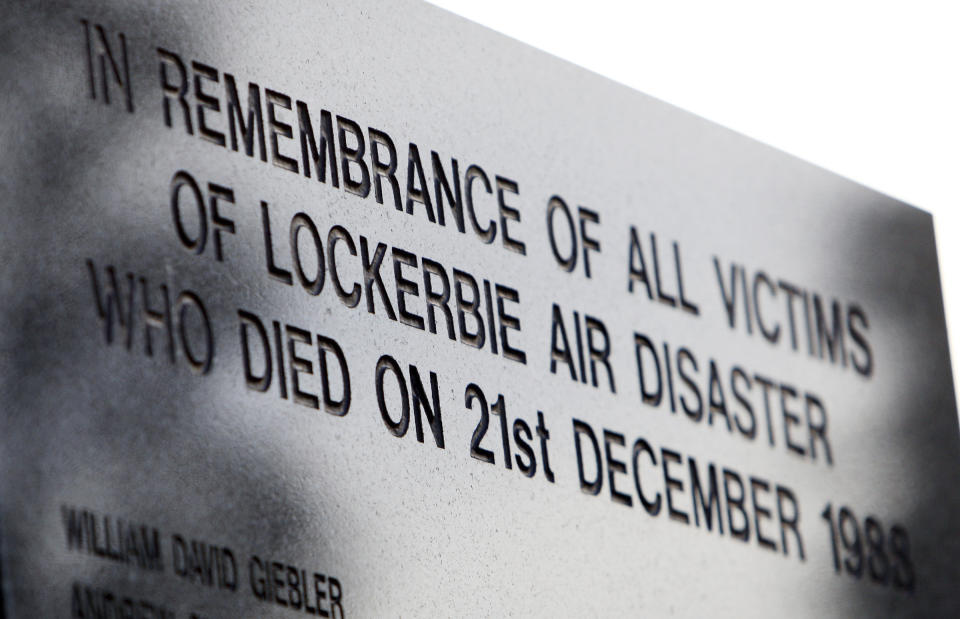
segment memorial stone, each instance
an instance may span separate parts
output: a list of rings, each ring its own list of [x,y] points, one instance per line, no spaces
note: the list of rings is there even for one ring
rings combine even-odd
[[[0,179],[3,220],[0,230],[0,576],[5,617],[143,618],[455,616],[951,616],[960,610],[960,443],[931,215],[430,6],[413,2],[84,2],[8,3],[0,21]]]

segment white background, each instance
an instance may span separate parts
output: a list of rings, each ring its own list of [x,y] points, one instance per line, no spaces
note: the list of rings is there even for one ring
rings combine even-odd
[[[954,357],[960,349],[960,141],[960,3],[914,0],[909,2],[818,0],[779,2],[749,0],[632,2],[597,0],[586,2],[433,0],[435,4],[588,69],[673,104],[928,211],[934,215],[951,349]],[[960,363],[954,362],[954,384],[960,383]]]

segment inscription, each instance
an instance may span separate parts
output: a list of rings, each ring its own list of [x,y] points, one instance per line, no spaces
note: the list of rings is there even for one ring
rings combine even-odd
[[[60,505],[67,550],[163,576],[167,572],[186,585],[233,595],[247,595],[254,600],[317,616],[343,619],[345,615],[345,593],[341,578],[314,570],[299,567],[254,553],[242,559],[234,547],[176,533],[165,534],[156,526],[136,523],[114,515],[68,505]],[[87,619],[139,618],[173,619],[178,612],[174,604],[155,602],[137,594],[119,593],[114,588],[74,581],[71,588],[70,616]],[[189,616],[200,617],[205,615],[190,611]]]
[[[113,344],[115,332],[121,332],[125,348],[131,351],[138,327],[142,327],[143,352],[151,358],[156,348],[163,347],[170,362],[177,363],[179,351],[193,370],[201,374],[208,374],[212,368],[214,352],[214,337],[213,328],[205,305],[197,293],[187,288],[172,296],[167,285],[152,286],[148,278],[128,271],[125,278],[118,280],[115,266],[107,265],[99,277],[97,265],[91,260],[87,260],[86,264],[92,288],[96,312],[102,324],[106,343]],[[155,344],[154,336],[159,334],[162,344]],[[138,288],[141,295],[134,295]],[[125,281],[125,287],[119,281]]]
[[[615,523],[645,533],[661,525],[737,556],[781,556],[797,569],[833,573],[837,582],[909,601],[936,571],[919,550],[931,547],[913,507],[885,496],[876,505],[831,489],[861,482],[865,457],[846,425],[856,420],[850,393],[885,393],[873,377],[902,360],[887,358],[905,333],[872,293],[849,299],[855,264],[826,264],[844,276],[793,275],[744,244],[731,259],[728,242],[652,214],[674,206],[627,175],[628,192],[573,165],[563,178],[549,172],[524,178],[504,169],[518,137],[492,131],[486,161],[449,145],[462,143],[417,116],[380,127],[382,99],[357,97],[336,111],[319,99],[327,83],[286,79],[305,92],[275,88],[261,80],[271,65],[238,76],[217,58],[195,59],[157,41],[90,20],[70,17],[77,55],[71,72],[89,114],[102,114],[177,145],[188,156],[142,169],[130,222],[161,222],[145,232],[166,235],[168,254],[148,257],[147,268],[135,251],[116,249],[123,261],[71,258],[65,270],[82,281],[83,353],[102,352],[116,373],[109,381],[142,380],[162,402],[155,380],[162,362],[173,404],[181,380],[209,388],[210,409],[185,411],[228,435],[256,428],[249,420],[298,415],[296,430],[330,451],[283,449],[269,431],[242,439],[269,456],[243,462],[297,484],[284,500],[323,491],[315,515],[284,508],[297,523],[308,517],[340,519],[354,489],[374,505],[383,480],[359,488],[364,465],[406,466],[416,483],[437,475],[471,505],[479,505],[476,478],[526,489],[510,500],[537,502],[545,492],[576,509],[588,503]],[[64,536],[57,550],[88,571],[62,584],[73,617],[207,617],[252,605],[262,612],[342,618],[351,607],[353,564],[310,555],[284,556],[283,546],[247,548],[251,541],[186,530],[179,522],[141,523],[120,514],[127,506],[88,508],[63,504],[55,530]],[[93,382],[89,402],[100,396],[95,355],[76,374]],[[169,590],[190,592],[196,604],[160,599]],[[301,540],[292,526],[281,534],[318,549],[331,539]],[[892,443],[888,410],[884,422],[870,435]],[[316,479],[318,462],[332,462],[330,479]],[[231,484],[226,458],[210,468]],[[209,476],[196,462],[179,474]],[[118,422],[135,428],[144,410]],[[422,495],[401,497],[423,512]],[[903,435],[914,431],[908,419],[894,428]],[[128,197],[122,186],[98,195]],[[83,416],[107,415],[88,404]],[[209,290],[216,278],[233,286]]]
[[[515,288],[454,268],[450,269],[437,261],[379,241],[373,241],[361,233],[356,243],[354,234],[341,225],[331,226],[324,236],[308,214],[299,211],[291,220],[287,236],[290,262],[282,262],[274,241],[269,204],[261,202],[264,255],[266,272],[272,280],[288,286],[295,286],[289,263],[294,263],[299,283],[311,297],[321,295],[328,275],[337,297],[342,305],[350,309],[364,307],[368,313],[432,334],[445,334],[450,339],[521,364],[526,364],[526,352],[510,341],[511,333],[521,331],[521,322],[512,306],[520,303],[520,294]],[[298,242],[301,228],[307,228],[307,248]],[[309,261],[316,270],[304,275],[301,265]],[[326,237],[326,250],[321,240]]]
[[[606,429],[602,431],[602,452],[597,432],[586,422],[574,418],[573,423],[580,488],[585,494],[598,496],[606,482],[611,502],[633,508],[635,497],[649,516],[667,515],[671,521],[713,531],[715,523],[717,535],[726,535],[745,543],[753,542],[761,548],[789,556],[791,545],[800,561],[806,560],[800,529],[800,509],[795,494],[789,487],[725,467],[710,462],[705,466],[699,465],[694,457],[666,447],[655,448],[643,437],[636,438],[628,455],[619,455],[626,450],[626,439],[623,434]],[[628,467],[632,480],[617,481],[619,476],[628,477]]]
[[[72,584],[70,617],[77,619],[98,619],[115,618],[148,619],[174,619],[175,615],[174,611],[161,604],[134,596],[115,593],[111,590],[92,586],[78,582]]]
[[[222,71],[197,61],[186,62],[174,51],[157,47],[164,124],[171,129],[181,128],[189,135],[291,172],[365,199],[370,199],[441,227],[448,226],[448,213],[458,233],[472,236],[484,244],[499,243],[505,250],[525,256],[526,244],[513,229],[522,221],[516,201],[520,192],[518,182],[501,175],[489,173],[478,164],[461,165],[454,156],[448,159],[432,149],[428,159],[417,144],[409,142],[404,166],[395,141],[387,132],[370,126],[365,130],[356,121],[325,109],[311,111],[309,103],[248,81],[246,111],[242,106],[235,76]]]
[[[116,33],[114,41],[106,28],[100,24],[91,24],[87,19],[80,19],[84,32],[88,82],[90,98],[94,100],[102,100],[105,105],[111,105],[111,83],[120,90],[127,112],[134,113],[134,104],[127,48],[127,38],[123,32]]]
[[[255,598],[263,602],[323,617],[344,618],[341,582],[336,578],[275,561],[261,558],[255,555],[249,559],[250,588]]]
[[[150,571],[163,571],[164,563],[160,543],[160,534],[156,528],[131,522],[106,514],[97,514],[88,510],[73,507],[63,506],[61,512],[68,550],[84,553],[111,561]]]

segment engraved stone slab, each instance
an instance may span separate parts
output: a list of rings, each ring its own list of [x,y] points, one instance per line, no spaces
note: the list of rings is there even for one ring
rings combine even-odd
[[[197,617],[587,615],[948,615],[958,610],[960,446],[930,215],[433,8],[416,2],[279,2],[269,5],[124,2],[16,3],[2,15],[0,157],[2,180],[0,370],[0,561],[4,612],[11,617]]]

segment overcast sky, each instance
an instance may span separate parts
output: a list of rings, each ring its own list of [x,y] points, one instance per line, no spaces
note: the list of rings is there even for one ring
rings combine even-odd
[[[960,46],[960,7],[954,2],[823,1],[783,2],[738,0],[637,2],[594,0],[588,2],[500,0],[432,0],[437,5],[565,59],[934,213],[952,356],[960,351]],[[960,363],[954,362],[955,385],[960,381]]]

